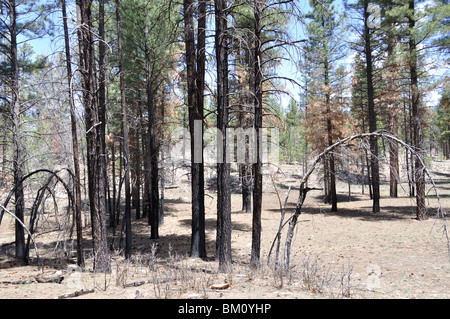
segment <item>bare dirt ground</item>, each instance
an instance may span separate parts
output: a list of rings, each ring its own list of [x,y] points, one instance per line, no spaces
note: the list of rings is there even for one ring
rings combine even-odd
[[[6,215],[0,227],[0,298],[57,298],[78,291],[90,292],[76,298],[207,298],[211,299],[282,298],[353,298],[357,299],[378,298],[383,299],[416,298],[433,299],[450,297],[450,258],[442,220],[435,218],[437,203],[435,194],[430,191],[428,221],[415,221],[414,201],[400,188],[398,199],[388,198],[388,185],[382,185],[381,213],[371,213],[372,202],[369,198],[367,186],[362,196],[360,186],[353,185],[349,202],[347,183],[338,183],[338,212],[331,214],[329,205],[323,204],[320,191],[310,192],[303,214],[299,218],[292,249],[292,268],[284,274],[266,265],[269,251],[280,221],[280,205],[270,178],[266,176],[262,220],[262,267],[256,271],[249,266],[251,245],[251,215],[240,211],[241,198],[237,193],[232,195],[232,226],[233,272],[229,274],[218,274],[218,263],[214,260],[215,248],[216,205],[214,189],[210,189],[206,198],[207,260],[189,259],[190,223],[189,182],[180,179],[179,187],[165,190],[166,208],[164,223],[160,228],[160,240],[150,240],[146,219],[133,220],[133,258],[126,262],[117,250],[112,253],[111,274],[95,274],[89,271],[91,267],[89,226],[85,231],[85,245],[87,257],[87,268],[81,272],[73,267],[75,259],[73,245],[66,232],[54,231],[37,236],[35,241],[44,267],[38,268],[34,252],[31,248],[32,265],[20,267],[14,259],[14,222]],[[283,166],[284,173],[276,176],[277,188],[283,202],[289,185],[292,189],[288,203],[288,215],[292,210],[298,197],[299,167]],[[435,162],[432,169],[444,209],[450,212],[450,161]],[[61,278],[61,283],[42,283],[43,279]],[[225,284],[225,289],[214,289],[214,284]],[[48,221],[55,214],[48,212]],[[118,246],[117,233],[114,247]]]

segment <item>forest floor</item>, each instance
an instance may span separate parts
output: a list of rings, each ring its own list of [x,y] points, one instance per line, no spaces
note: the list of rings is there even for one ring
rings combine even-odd
[[[127,262],[117,251],[112,254],[112,271],[108,274],[91,273],[92,258],[87,258],[87,268],[81,272],[74,267],[73,241],[60,231],[44,233],[36,238],[37,247],[44,266],[39,270],[34,257],[30,266],[20,266],[14,259],[14,222],[6,215],[0,227],[0,298],[57,298],[81,290],[89,292],[76,298],[179,298],[188,299],[305,298],[353,298],[357,299],[450,298],[450,258],[442,219],[436,218],[437,199],[433,192],[429,193],[429,219],[420,222],[415,219],[415,199],[407,196],[406,191],[399,187],[399,198],[388,198],[388,184],[382,184],[381,213],[371,213],[372,202],[368,195],[368,187],[362,195],[360,186],[353,185],[350,201],[347,183],[338,183],[338,212],[332,213],[329,205],[323,204],[320,191],[310,192],[295,232],[292,249],[291,270],[283,274],[266,265],[268,253],[280,222],[280,205],[272,180],[266,176],[263,200],[261,269],[250,268],[251,232],[252,216],[241,211],[241,195],[232,194],[232,233],[233,271],[229,274],[218,274],[218,262],[214,260],[215,248],[216,204],[214,189],[208,189],[206,200],[207,260],[189,258],[190,236],[190,197],[188,180],[180,180],[178,187],[165,190],[165,213],[164,224],[160,226],[160,240],[150,240],[147,219],[133,220],[133,257]],[[299,173],[298,167],[288,165],[281,167],[285,175],[279,174],[274,178],[283,203],[288,187],[292,187],[288,203],[287,215],[292,211],[298,196]],[[432,170],[444,210],[450,211],[450,161],[433,162]],[[89,227],[85,229],[85,248],[87,255],[91,245]],[[42,283],[44,279],[59,278],[63,281],[56,283]],[[215,284],[224,284],[224,289],[216,289]],[[32,247],[29,255],[36,257]],[[312,179],[310,186],[318,186]],[[118,246],[117,234],[114,247]],[[407,183],[402,186],[407,189]]]

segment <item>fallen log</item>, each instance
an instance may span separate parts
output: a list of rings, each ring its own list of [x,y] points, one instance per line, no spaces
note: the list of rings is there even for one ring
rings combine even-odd
[[[144,281],[134,282],[126,284],[125,283],[122,287],[124,288],[131,287],[136,287],[147,284],[148,283],[153,283],[153,280],[146,280]]]
[[[42,283],[55,283],[60,284],[64,279],[65,278],[61,276],[53,277],[46,277],[30,276],[29,278],[24,280],[10,281],[0,281],[1,284],[7,284],[16,285],[23,284]]]
[[[82,295],[91,293],[95,292],[95,289],[87,290],[81,289],[83,290],[73,292],[73,293],[66,294],[64,295],[58,296],[58,299],[63,299],[77,297]]]
[[[33,278],[37,281],[35,282],[42,283],[56,283],[60,284],[64,279],[64,277],[63,276],[49,277],[39,277],[33,276]]]

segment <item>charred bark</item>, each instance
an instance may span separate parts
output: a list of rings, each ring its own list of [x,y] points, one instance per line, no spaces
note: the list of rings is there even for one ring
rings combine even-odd
[[[216,55],[217,77],[217,126],[219,134],[218,146],[217,183],[217,191],[218,195],[217,206],[217,256],[219,260],[219,272],[230,272],[232,268],[231,245],[231,192],[229,180],[230,180],[230,165],[227,161],[227,142],[226,129],[228,125],[228,62],[227,35],[227,25],[226,4],[226,0],[215,0],[215,12],[216,32],[215,37]]]
[[[426,219],[425,190],[424,168],[423,163],[424,158],[423,139],[422,121],[421,117],[420,102],[420,93],[418,85],[417,60],[417,45],[412,31],[415,27],[415,5],[414,0],[409,0],[409,8],[410,14],[408,15],[408,19],[410,31],[409,40],[409,52],[410,56],[409,63],[411,87],[411,95],[412,101],[411,101],[413,125],[414,137],[414,144],[416,152],[414,163],[414,173],[416,189],[416,198],[417,204],[416,217],[418,220],[422,220]]]
[[[191,234],[191,242],[190,257],[206,257],[205,234],[204,180],[203,141],[203,119],[206,51],[205,52],[206,30],[206,0],[200,0],[198,3],[198,26],[197,47],[195,44],[195,37],[194,14],[195,8],[192,0],[186,0],[184,3],[184,12],[186,56],[186,62],[188,81],[187,85],[188,93],[189,129],[191,137],[191,199],[192,211]]]
[[[91,222],[93,242],[94,264],[94,270],[102,272],[110,272],[110,259],[107,247],[106,228],[106,209],[104,163],[102,159],[104,155],[102,147],[102,132],[99,113],[98,103],[96,95],[97,89],[96,79],[94,69],[95,62],[94,45],[94,41],[92,31],[92,19],[91,6],[92,2],[88,0],[77,0],[76,2],[81,26],[78,31],[80,63],[81,83],[83,92],[82,96],[85,114],[87,158],[88,186],[88,193],[91,216]]]
[[[377,129],[375,103],[373,79],[373,69],[371,39],[371,33],[367,22],[369,18],[368,5],[368,1],[365,0],[364,5],[364,21],[365,25],[364,30],[364,45],[365,43],[364,51],[366,59],[368,107],[369,125],[369,132],[373,134]],[[373,205],[372,211],[375,213],[380,211],[380,187],[379,170],[378,147],[377,135],[370,135],[370,159]]]
[[[120,93],[121,99],[122,124],[123,148],[124,173],[125,195],[125,211],[124,215],[125,227],[125,258],[127,259],[131,258],[132,248],[131,213],[131,195],[130,178],[129,133],[126,102],[125,85],[125,76],[123,64],[123,58],[122,35],[121,27],[120,8],[119,0],[116,0],[116,16],[117,28],[118,44],[119,66]]]
[[[253,195],[252,237],[251,262],[252,266],[256,267],[260,266],[261,233],[262,229],[261,222],[262,198],[262,141],[261,137],[262,127],[263,105],[263,98],[262,83],[263,77],[261,64],[262,60],[262,52],[261,48],[262,44],[262,23],[261,25],[262,13],[261,3],[259,0],[255,0],[254,3],[255,34],[254,55],[254,78],[255,82],[254,93],[254,108],[255,114],[254,125],[256,133],[256,161],[253,165],[254,178]]]
[[[11,77],[10,86],[12,95],[11,99],[10,110],[12,121],[13,153],[13,168],[14,184],[19,185],[15,190],[15,215],[17,218],[15,222],[15,257],[24,264],[28,263],[25,251],[25,243],[24,230],[21,224],[24,220],[24,211],[25,207],[23,186],[19,183],[23,177],[23,154],[22,137],[20,125],[21,112],[19,94],[19,69],[18,60],[17,27],[16,0],[9,0],[10,31],[10,49],[11,71]]]
[[[147,164],[147,175],[149,172],[149,179],[146,185],[148,208],[148,222],[151,227],[150,239],[159,239],[159,182],[158,159],[158,152],[159,152],[157,131],[156,108],[153,96],[154,95],[152,81],[153,82],[150,49],[145,42],[146,84],[148,122],[147,131],[148,145],[146,146],[147,156],[147,161],[149,161],[149,167]],[[145,28],[145,33],[148,34],[148,25]]]

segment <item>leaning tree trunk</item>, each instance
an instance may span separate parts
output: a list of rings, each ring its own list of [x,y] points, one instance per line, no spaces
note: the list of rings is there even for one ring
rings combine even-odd
[[[80,63],[81,83],[83,91],[82,95],[85,114],[88,182],[88,188],[93,242],[94,268],[97,271],[106,272],[110,271],[110,258],[107,246],[106,227],[106,209],[104,163],[102,159],[104,155],[102,151],[102,131],[100,123],[98,104],[96,96],[97,88],[94,67],[95,63],[94,44],[92,29],[91,1],[87,0],[77,0],[77,5],[80,28],[78,28],[79,49]]]
[[[74,99],[72,87],[73,76],[72,72],[70,48],[69,35],[67,23],[66,4],[65,0],[62,0],[61,4],[62,8],[63,22],[65,44],[66,64],[69,93],[69,98],[71,125],[73,154],[75,199],[74,205],[75,209],[75,213],[77,245],[77,265],[84,268],[83,241],[81,214],[81,181],[80,176],[79,153],[78,138]]]

